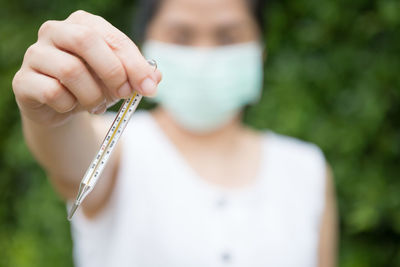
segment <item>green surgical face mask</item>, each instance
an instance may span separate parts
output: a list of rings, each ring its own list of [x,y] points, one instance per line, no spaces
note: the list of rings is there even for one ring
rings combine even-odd
[[[153,99],[164,108],[180,126],[189,131],[199,133],[209,133],[220,128],[237,116],[244,106],[259,100],[262,88],[263,65],[262,58],[262,47],[258,42],[254,42],[209,48],[201,48],[163,43],[156,41],[146,41],[142,50],[145,57],[156,60],[157,64],[163,75],[163,79],[158,88],[158,95]]]

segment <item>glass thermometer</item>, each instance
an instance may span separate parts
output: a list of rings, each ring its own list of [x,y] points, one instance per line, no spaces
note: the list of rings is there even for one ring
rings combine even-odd
[[[98,152],[92,161],[81,181],[79,188],[78,194],[72,207],[68,215],[68,220],[71,220],[75,212],[82,202],[93,189],[106,165],[119,139],[142,98],[142,95],[135,92],[132,96],[124,101],[104,139]],[[156,71],[157,66],[155,60],[149,60],[148,63],[153,66]]]

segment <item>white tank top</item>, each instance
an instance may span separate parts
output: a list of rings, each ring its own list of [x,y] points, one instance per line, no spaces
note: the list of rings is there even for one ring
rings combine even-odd
[[[325,173],[325,160],[320,150],[314,145],[270,132],[265,132],[262,151],[262,165],[255,183],[242,189],[232,190],[212,185],[198,177],[158,126],[150,114],[146,112],[137,112],[124,133],[123,146],[120,169],[115,189],[107,206],[95,219],[88,220],[79,210],[72,221],[72,232],[74,243],[74,258],[76,266],[83,267],[206,267],[228,266],[243,267],[271,266],[276,267],[311,267],[317,265],[317,257],[320,221],[324,205]]]

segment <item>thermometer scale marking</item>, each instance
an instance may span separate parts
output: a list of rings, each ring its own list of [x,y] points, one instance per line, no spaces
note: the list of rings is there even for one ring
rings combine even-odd
[[[90,168],[86,174],[83,182],[93,187],[104,168],[104,167],[116,143],[121,135],[124,128],[130,117],[135,110],[136,109],[135,105],[142,96],[136,93],[130,98],[126,100],[122,106],[118,116],[117,116],[112,125],[104,140],[99,152],[93,160]]]

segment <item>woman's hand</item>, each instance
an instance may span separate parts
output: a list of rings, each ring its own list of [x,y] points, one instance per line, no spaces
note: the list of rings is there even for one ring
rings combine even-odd
[[[76,11],[63,21],[47,21],[40,28],[38,34],[38,41],[27,49],[21,68],[16,74],[13,80],[13,89],[22,115],[34,122],[50,126],[57,125],[65,121],[75,112],[85,110],[96,114],[104,112],[107,107],[119,99],[129,97],[134,90],[146,96],[155,94],[157,85],[161,79],[161,73],[148,64],[135,44],[124,34],[101,17],[82,11]]]

